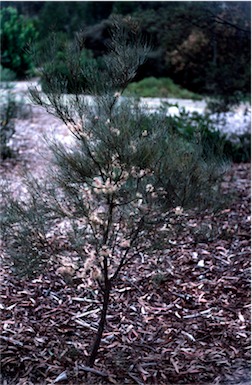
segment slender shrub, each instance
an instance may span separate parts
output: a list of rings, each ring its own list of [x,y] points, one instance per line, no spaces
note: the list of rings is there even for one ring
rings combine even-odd
[[[164,111],[150,115],[133,100],[122,97],[123,92],[134,77],[139,66],[143,64],[149,49],[138,33],[137,26],[122,20],[115,20],[111,34],[111,40],[102,67],[79,67],[85,37],[79,34],[73,47],[68,47],[74,54],[66,54],[67,65],[71,64],[73,77],[78,93],[66,96],[62,92],[62,77],[57,78],[57,72],[53,72],[53,77],[49,76],[47,70],[41,67],[41,76],[46,85],[44,94],[35,89],[30,90],[32,100],[65,123],[75,139],[75,144],[68,147],[59,142],[49,143],[54,156],[51,175],[44,181],[29,180],[23,200],[17,201],[8,194],[6,208],[3,214],[4,228],[4,239],[14,270],[20,274],[31,276],[42,269],[41,267],[55,262],[56,254],[53,244],[59,223],[64,223],[65,235],[68,240],[68,257],[74,257],[78,274],[85,280],[87,273],[96,282],[103,299],[100,319],[97,332],[87,360],[87,365],[92,367],[95,363],[105,324],[111,293],[123,268],[132,263],[141,250],[151,254],[155,248],[155,233],[167,220],[170,210],[178,206],[188,207],[206,205],[211,206],[218,195],[219,178],[222,171],[218,160],[203,151],[199,131],[190,141],[180,137],[171,127]],[[76,68],[83,74],[84,82],[74,76]]]

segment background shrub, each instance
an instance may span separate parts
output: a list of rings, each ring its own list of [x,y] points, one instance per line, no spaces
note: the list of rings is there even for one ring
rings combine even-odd
[[[29,118],[31,112],[30,110],[30,106],[26,105],[23,99],[17,96],[13,91],[13,86],[8,82],[2,82],[0,85],[0,92],[1,90],[0,99],[1,106],[0,115],[0,156],[2,160],[9,158],[17,156],[11,147],[11,140],[15,132],[16,119],[25,119]]]
[[[9,158],[13,156],[13,152],[9,146],[9,142],[15,132],[15,119],[17,116],[17,112],[18,108],[17,104],[16,99],[11,90],[12,89],[6,89],[4,93],[2,88],[1,96],[0,100],[1,104],[0,121],[0,153],[1,159]]]
[[[15,80],[16,78],[16,73],[11,70],[7,68],[2,67],[2,65],[0,65],[0,81],[3,82],[10,82]]]
[[[145,35],[153,48],[148,54],[148,60],[141,66],[135,79],[137,81],[150,77],[163,78],[169,78],[182,87],[195,93],[217,99],[214,108],[224,112],[234,103],[239,103],[249,96],[251,91],[251,22],[250,18],[251,10],[250,2],[161,2],[99,2],[95,4],[91,2],[2,2],[4,14],[10,5],[16,9],[20,17],[8,26],[9,47],[16,47],[9,52],[13,55],[23,49],[23,34],[20,30],[20,24],[35,23],[31,20],[35,19],[40,41],[46,39],[51,32],[63,33],[70,41],[79,29],[84,30],[88,25],[89,31],[86,35],[85,48],[92,51],[92,56],[96,59],[106,54],[112,15],[121,15],[125,18],[140,22],[139,32]],[[2,58],[7,57],[6,63],[2,60],[3,66],[10,69],[10,63],[17,63],[17,59],[9,61],[8,45],[2,43]],[[161,92],[159,96],[163,96],[164,88],[160,87]],[[25,69],[17,76],[24,76]],[[64,69],[60,64],[59,68],[64,73]],[[15,72],[18,68],[12,68]]]
[[[178,105],[174,105],[178,108],[178,114],[171,116],[171,115],[167,117],[168,123],[171,129],[186,140],[190,141],[194,138],[201,141],[204,156],[214,156],[222,158],[229,162],[230,161],[238,163],[241,162],[250,162],[251,158],[251,138],[250,129],[249,124],[247,130],[243,134],[238,133],[229,135],[221,131],[221,124],[226,122],[219,119],[219,115],[213,116],[209,113],[201,114],[197,112],[188,112],[183,108],[179,108]],[[172,105],[164,104],[164,108]]]
[[[18,79],[22,79],[26,76],[32,74],[33,70],[32,58],[28,51],[29,45],[38,35],[33,21],[18,13],[16,9],[12,7],[8,7],[1,10],[1,18],[0,22],[1,26],[1,63],[3,67],[14,72]]]
[[[198,100],[202,100],[201,96],[182,88],[174,83],[171,78],[162,78],[148,77],[138,82],[132,82],[127,88],[125,95],[129,95],[141,97],[159,97],[189,99]]]

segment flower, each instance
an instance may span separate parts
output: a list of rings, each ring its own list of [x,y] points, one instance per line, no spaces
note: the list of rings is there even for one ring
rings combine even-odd
[[[127,240],[125,239],[121,241],[120,246],[120,247],[125,249],[130,247],[130,240]]]
[[[177,215],[181,215],[183,212],[183,208],[179,206],[178,205],[175,209],[175,214]]]
[[[116,135],[117,136],[121,135],[120,134],[120,130],[118,128],[112,127],[111,126],[110,131]]]
[[[132,166],[132,167],[130,172],[132,176],[136,178],[138,176],[137,171],[135,167],[136,166]]]
[[[107,194],[111,194],[117,190],[117,187],[115,183],[108,178],[105,183],[102,189],[102,192],[106,194],[107,192]]]
[[[123,171],[122,172],[121,178],[124,180],[127,180],[129,176],[129,173],[125,170]]]
[[[104,183],[100,177],[96,177],[93,179],[93,183],[92,185],[95,193],[98,194],[104,193],[105,194],[111,194],[115,192],[121,186],[118,186],[113,180],[112,182],[110,178],[107,178],[106,182]]]
[[[59,274],[65,278],[70,277],[74,275],[75,271],[72,267],[68,266],[63,266],[59,267],[56,271],[56,274]]]
[[[140,207],[143,203],[143,199],[139,199],[137,202],[137,206]]]
[[[146,187],[146,192],[148,193],[149,192],[153,192],[154,190],[154,188],[152,184],[147,184]]]
[[[91,200],[92,196],[92,193],[90,188],[86,185],[82,188],[81,187],[82,198],[85,200]]]
[[[89,218],[92,223],[96,225],[103,225],[104,223],[102,219],[95,213],[92,213]]]
[[[107,257],[111,255],[111,251],[108,247],[104,245],[101,250],[100,253],[101,256]]]
[[[142,133],[142,136],[145,137],[148,135],[147,129],[146,131],[145,129]]]
[[[145,176],[146,172],[145,170],[141,169],[139,172],[139,178],[143,178],[141,177]]]
[[[91,274],[90,274],[93,279],[98,280],[102,279],[102,276],[101,271],[97,266],[93,266],[93,268],[91,270]]]
[[[101,177],[95,177],[93,180],[93,181],[92,185],[95,193],[97,194],[101,194],[103,192],[104,184]]]
[[[79,134],[83,132],[83,124],[81,120],[77,121],[79,122],[67,122],[67,126],[70,131],[75,134]]]
[[[95,177],[93,180],[93,186],[97,188],[101,188],[103,184],[102,179],[99,177]]]

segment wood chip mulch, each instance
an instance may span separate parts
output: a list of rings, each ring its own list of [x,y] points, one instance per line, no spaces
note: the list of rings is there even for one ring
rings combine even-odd
[[[220,211],[214,214],[206,211],[199,215],[192,211],[175,214],[171,219],[171,232],[167,232],[167,241],[163,251],[149,256],[141,253],[135,262],[123,271],[117,286],[112,293],[106,328],[93,372],[87,371],[84,364],[97,329],[101,300],[95,284],[87,288],[77,279],[65,280],[50,267],[40,276],[32,280],[19,279],[12,274],[5,262],[3,253],[1,268],[1,385],[47,385],[52,384],[85,385],[117,384],[160,385],[179,384],[246,385],[250,384],[250,245],[250,164],[232,165],[223,183],[223,192],[233,194],[233,199]],[[19,177],[19,164],[9,162],[0,171],[11,179]],[[31,159],[36,156],[35,147],[31,147]]]

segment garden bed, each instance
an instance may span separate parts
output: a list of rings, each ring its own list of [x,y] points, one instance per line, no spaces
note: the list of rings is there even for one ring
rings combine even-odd
[[[173,210],[169,218],[164,250],[149,257],[143,253],[121,274],[117,287],[113,290],[108,315],[108,320],[95,368],[95,373],[88,372],[83,367],[98,324],[100,304],[100,299],[94,282],[88,287],[76,276],[63,277],[50,265],[44,273],[32,280],[20,279],[14,276],[6,263],[6,256],[3,251],[1,268],[2,294],[1,316],[2,320],[1,341],[2,385],[41,385],[59,383],[75,385],[84,384],[193,384],[235,385],[249,383],[250,371],[250,164],[233,164],[223,181],[223,194],[233,196],[218,213]],[[16,133],[12,144],[18,150],[16,159],[4,161],[1,166],[1,173],[4,179],[8,179],[17,196],[22,190],[22,175],[24,167],[40,178],[44,177],[50,158],[41,136],[49,132],[69,145],[71,140],[66,128],[38,107],[31,109],[30,120],[16,120]],[[64,244],[64,237],[58,241]]]

